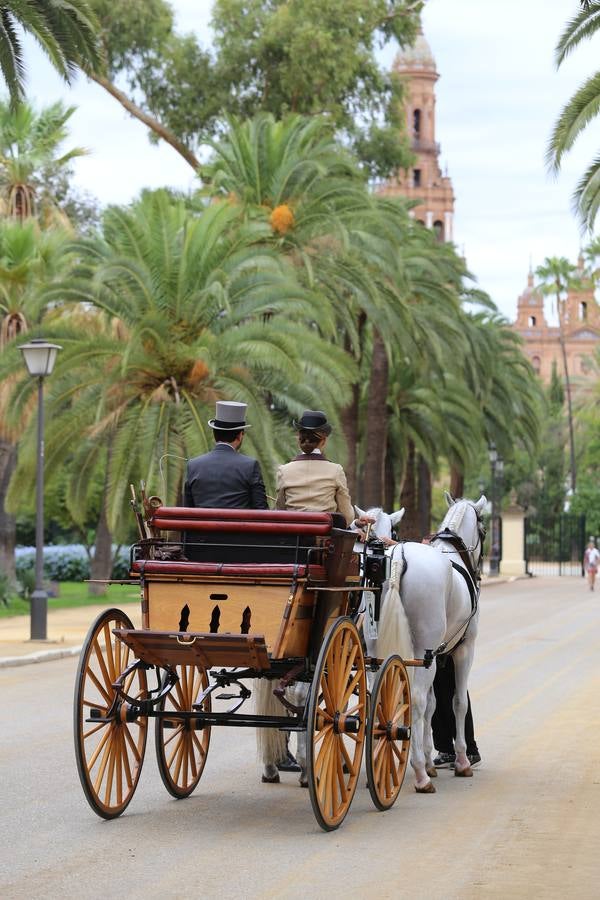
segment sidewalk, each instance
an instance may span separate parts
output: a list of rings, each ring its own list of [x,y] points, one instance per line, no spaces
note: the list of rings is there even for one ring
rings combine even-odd
[[[17,616],[0,620],[0,668],[30,664],[72,656],[78,656],[90,626],[100,612],[118,604],[114,602],[59,610],[49,610],[47,627],[48,639],[44,641],[33,641],[29,639],[30,629],[30,616]],[[492,578],[484,576],[482,583],[483,591],[495,585],[505,584],[528,576],[499,576]],[[136,628],[141,626],[141,615],[140,604],[128,603],[124,609]]]

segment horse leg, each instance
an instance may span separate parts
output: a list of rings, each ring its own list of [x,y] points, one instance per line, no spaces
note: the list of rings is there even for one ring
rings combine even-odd
[[[474,652],[474,646],[472,642],[465,641],[454,653],[455,687],[453,703],[456,730],[455,747],[456,758],[455,763],[455,775],[462,777],[471,777],[473,773],[466,753],[465,720],[468,706],[467,687],[468,676],[471,668]]]
[[[285,757],[287,749],[286,738],[285,734],[275,729],[257,728],[256,735],[258,756],[262,765],[262,783],[279,783],[280,779],[277,763]],[[280,702],[273,694],[273,682],[266,679],[260,679],[254,688],[255,704],[255,710],[258,715],[282,715],[282,706]]]
[[[297,745],[296,758],[301,770],[300,772],[299,781],[301,787],[308,788],[307,765],[307,732],[304,730],[297,733]],[[294,687],[294,698],[293,702],[298,706],[305,706],[311,685],[300,682]]]
[[[428,693],[423,726],[423,747],[425,759],[425,765],[426,771],[430,778],[437,777],[438,773],[433,762],[433,755],[434,749],[431,723],[436,704],[435,694],[432,685]]]
[[[415,775],[415,790],[419,793],[434,793],[435,789],[427,772],[425,755],[423,746],[424,738],[424,724],[429,692],[432,687],[434,673],[434,665],[429,669],[418,669],[415,674],[412,699],[413,703],[413,722],[411,732],[411,757],[410,761]]]

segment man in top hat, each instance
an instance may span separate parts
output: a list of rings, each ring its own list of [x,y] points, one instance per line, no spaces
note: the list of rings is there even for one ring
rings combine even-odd
[[[305,410],[298,421],[293,423],[298,433],[298,441],[301,452],[290,462],[279,467],[277,474],[277,508],[308,511],[339,512],[344,516],[347,525],[351,525],[355,518],[344,471],[341,465],[329,461],[324,454],[324,448],[332,429],[323,411]]]
[[[213,450],[203,455],[189,460],[184,490],[184,505],[191,507],[216,508],[267,509],[268,505],[263,479],[258,461],[239,452],[247,428],[252,427],[245,422],[247,404],[228,401],[217,401],[215,418],[207,422],[213,431],[216,444]]]

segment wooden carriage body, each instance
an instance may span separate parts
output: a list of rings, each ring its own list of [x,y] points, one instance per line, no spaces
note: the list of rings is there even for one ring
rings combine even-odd
[[[339,518],[335,513],[159,507],[147,522],[152,538],[134,545],[130,575],[140,579],[142,606],[142,630],[118,634],[144,661],[157,665],[199,664],[206,668],[224,666],[268,670],[274,660],[315,658],[330,621],[348,611],[349,592],[359,587],[358,562],[353,553],[355,534],[337,526]]]
[[[168,792],[178,800],[191,795],[203,774],[213,726],[249,727],[299,733],[306,739],[306,775],[312,807],[322,829],[336,829],[347,814],[359,780],[363,750],[366,746],[369,789],[377,809],[389,809],[398,796],[406,769],[410,736],[410,687],[403,661],[395,654],[383,661],[365,657],[358,610],[363,590],[380,591],[383,575],[382,558],[363,553],[362,573],[354,551],[356,536],[335,513],[164,507],[146,502],[147,520],[136,512],[142,538],[132,548],[129,583],[140,583],[143,628],[137,630],[122,610],[105,609],[92,625],[80,656],[75,693],[75,742],[78,771],[85,795],[97,815],[111,819],[123,813],[136,789],[143,762],[150,718],[155,720],[155,744],[159,773]],[[276,703],[263,709],[258,701],[254,714],[241,709],[253,693],[246,683],[258,681]],[[305,683],[304,699],[287,699],[287,689],[297,681]],[[368,701],[367,667],[376,674]],[[226,709],[212,707],[213,699],[232,704]],[[152,669],[156,677],[156,687],[151,686]]]

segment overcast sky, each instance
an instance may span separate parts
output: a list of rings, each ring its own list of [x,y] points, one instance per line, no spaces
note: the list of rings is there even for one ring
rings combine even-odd
[[[437,138],[442,144],[442,165],[448,167],[456,195],[455,239],[480,283],[510,320],[515,318],[517,297],[525,285],[530,257],[534,267],[549,255],[565,255],[575,260],[582,239],[570,209],[570,196],[578,177],[598,150],[600,131],[597,120],[566,161],[558,181],[545,173],[544,156],[548,136],[557,113],[582,80],[597,69],[599,42],[580,48],[557,74],[553,62],[553,48],[565,21],[578,7],[577,0],[428,0],[424,15],[424,31],[434,53],[440,78],[437,87]],[[28,47],[29,97],[41,104],[60,98],[79,107],[72,121],[72,145],[86,146],[91,155],[76,162],[76,184],[98,196],[102,202],[128,202],[143,186],[169,185],[188,188],[195,182],[189,166],[169,147],[149,144],[144,126],[129,117],[102,89],[81,77],[72,90],[65,87],[33,47]],[[210,43],[209,19],[212,0],[171,0],[180,30],[194,30],[206,46]],[[380,56],[390,66],[396,50],[387,47]]]

